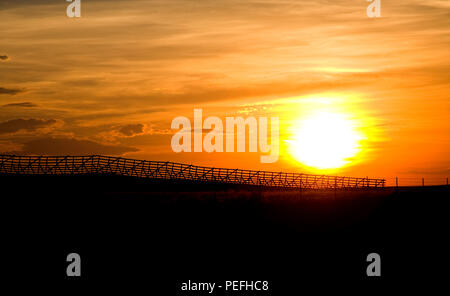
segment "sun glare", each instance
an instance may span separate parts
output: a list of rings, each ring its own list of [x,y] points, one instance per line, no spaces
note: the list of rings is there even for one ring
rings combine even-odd
[[[360,152],[361,148],[360,142],[364,137],[358,130],[355,122],[344,114],[322,111],[313,113],[309,116],[298,121],[294,130],[294,134],[292,139],[288,141],[290,151],[292,156],[298,161],[304,165],[317,169],[334,169],[342,167],[346,165]]]

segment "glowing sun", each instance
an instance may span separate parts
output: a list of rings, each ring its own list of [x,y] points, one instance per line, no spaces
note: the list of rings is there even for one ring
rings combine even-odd
[[[357,130],[357,126],[354,121],[344,114],[321,111],[319,111],[303,119],[299,120],[294,130],[294,134],[292,139],[287,141],[292,156],[298,161],[304,165],[318,169],[333,169],[345,166],[356,156],[361,149],[360,141],[365,137]]]

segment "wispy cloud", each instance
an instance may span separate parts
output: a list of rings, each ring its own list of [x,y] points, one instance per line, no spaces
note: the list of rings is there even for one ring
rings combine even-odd
[[[14,119],[3,122],[0,122],[0,134],[6,134],[13,133],[24,130],[25,131],[34,131],[38,129],[48,127],[53,125],[57,123],[57,121],[53,119],[46,120],[38,119]]]
[[[144,125],[142,124],[129,124],[121,127],[120,127],[118,131],[122,134],[126,136],[132,136],[138,134],[143,133],[144,129]]]
[[[16,89],[12,89],[0,87],[0,94],[7,94],[14,95],[18,93],[22,92],[22,90]]]
[[[39,106],[35,104],[30,102],[22,102],[18,103],[12,103],[3,105],[2,107],[6,108],[10,107],[25,108],[32,108],[37,107]]]
[[[54,138],[48,137],[46,138],[41,138],[32,140],[24,143],[22,149],[18,151],[10,152],[8,153],[19,154],[27,154],[50,155],[90,155],[94,154],[113,155],[121,155],[128,152],[136,152],[138,149],[131,147],[120,145],[107,145],[88,140],[83,140],[72,138]]]

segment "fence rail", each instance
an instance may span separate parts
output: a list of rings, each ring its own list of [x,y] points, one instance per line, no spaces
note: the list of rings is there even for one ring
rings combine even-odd
[[[448,177],[439,177],[428,176],[424,177],[390,177],[386,178],[386,182],[385,185],[389,187],[411,187],[438,186],[449,185],[449,181]]]
[[[385,179],[375,179],[292,173],[218,168],[198,166],[170,162],[139,160],[96,155],[88,156],[28,156],[0,155],[0,174],[49,175],[103,174],[111,174],[155,179],[176,180],[182,180],[263,186],[311,189],[362,188],[385,187]]]

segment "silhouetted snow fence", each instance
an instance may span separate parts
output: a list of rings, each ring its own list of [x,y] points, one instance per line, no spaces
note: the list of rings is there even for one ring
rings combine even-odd
[[[362,188],[385,187],[385,179],[356,178],[349,177],[276,172],[206,167],[170,162],[139,160],[96,155],[88,156],[30,156],[0,155],[0,174],[76,175],[99,174],[110,174],[154,179],[179,180],[250,185],[306,189]]]

